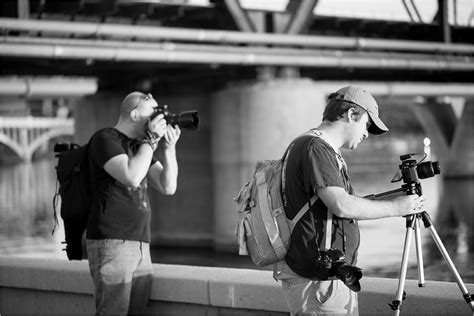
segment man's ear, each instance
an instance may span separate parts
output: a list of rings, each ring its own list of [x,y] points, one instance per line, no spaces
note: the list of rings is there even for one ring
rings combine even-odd
[[[355,114],[355,109],[353,108],[351,108],[346,112],[347,116],[346,118],[348,122],[358,121],[358,116],[356,112]]]
[[[132,120],[133,121],[137,121],[138,119],[138,111],[135,109],[130,112],[130,117]]]

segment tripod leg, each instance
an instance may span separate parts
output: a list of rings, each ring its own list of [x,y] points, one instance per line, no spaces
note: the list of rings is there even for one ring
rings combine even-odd
[[[418,284],[419,287],[425,287],[424,269],[422,251],[421,240],[420,225],[419,223],[420,219],[419,214],[415,215],[415,227],[414,225],[415,232],[415,236],[416,254],[417,258],[418,276],[419,283]]]
[[[449,268],[453,274],[466,302],[470,305],[472,312],[474,312],[474,300],[472,295],[468,291],[457,270],[449,255],[442,242],[436,230],[432,224],[430,216],[426,212],[422,212],[422,217],[424,224],[425,228],[429,229],[434,240],[443,257]]]
[[[405,284],[409,253],[409,249],[411,242],[413,232],[415,223],[415,215],[411,215],[406,218],[406,233],[403,252],[401,267],[399,277],[399,282],[396,297],[392,304],[389,304],[391,308],[395,311],[395,315],[399,316],[404,293],[404,288]]]

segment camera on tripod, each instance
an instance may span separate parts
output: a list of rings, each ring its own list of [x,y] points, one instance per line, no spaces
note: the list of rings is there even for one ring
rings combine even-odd
[[[154,113],[150,116],[150,120],[153,120],[157,115],[162,114],[164,115],[164,119],[166,120],[167,124],[174,126],[178,125],[181,129],[195,130],[199,130],[199,120],[198,111],[194,110],[186,111],[176,114],[169,112],[167,104],[163,106],[160,106],[156,108]]]
[[[399,167],[401,171],[401,176],[404,182],[407,183],[417,182],[419,179],[423,179],[433,177],[441,172],[440,166],[438,161],[429,161],[423,162],[421,161],[417,163],[415,159],[411,159],[415,154],[406,154],[400,156],[401,164]],[[391,182],[396,182],[395,180]]]
[[[406,184],[402,185],[402,189],[408,193],[406,194],[415,194],[422,195],[422,191],[419,179],[424,179],[432,177],[438,174],[441,172],[440,166],[438,161],[429,161],[423,162],[426,156],[418,162],[412,158],[416,153],[401,155],[399,159],[403,162],[399,165],[400,171],[394,177],[391,181],[392,183],[397,182],[402,180]],[[381,194],[377,196],[385,195],[386,194]],[[389,193],[394,193],[390,191]]]
[[[350,265],[344,261],[345,257],[344,253],[338,249],[331,248],[329,250],[322,252],[319,258],[315,262],[315,271],[321,280],[326,280],[330,277],[334,276],[339,279],[351,290],[355,292],[359,292],[361,288],[359,281],[362,277],[361,269],[355,266]]]

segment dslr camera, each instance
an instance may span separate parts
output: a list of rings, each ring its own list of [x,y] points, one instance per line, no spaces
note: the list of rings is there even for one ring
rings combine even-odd
[[[322,280],[326,280],[330,277],[334,276],[339,279],[351,290],[355,292],[359,292],[361,288],[359,281],[362,277],[362,269],[358,268],[359,267],[349,265],[348,263],[344,261],[345,257],[344,253],[338,249],[331,248],[329,250],[321,252],[320,256],[315,262],[315,271],[317,276]]]
[[[160,106],[156,108],[154,113],[150,117],[150,121],[160,114],[163,114],[167,124],[174,126],[178,125],[181,129],[195,130],[199,130],[199,120],[198,111],[194,110],[186,111],[176,114],[171,113],[168,109],[168,105],[163,105],[165,106]]]
[[[412,158],[415,154],[406,154],[399,157],[402,162],[399,166],[400,172],[395,175],[391,182],[397,182],[402,180],[405,184],[401,186],[403,187],[408,194],[416,194],[421,195],[422,193],[421,185],[418,179],[424,179],[432,177],[441,173],[439,162],[435,161],[434,162],[430,161],[422,162],[424,158],[419,162]]]
[[[432,177],[440,173],[440,166],[438,161],[430,162],[432,161],[421,162],[421,161],[417,163],[416,159],[411,159],[415,154],[400,155],[401,164],[399,167],[401,171],[401,177],[405,183],[410,184],[408,183],[418,182],[419,179],[424,179]]]

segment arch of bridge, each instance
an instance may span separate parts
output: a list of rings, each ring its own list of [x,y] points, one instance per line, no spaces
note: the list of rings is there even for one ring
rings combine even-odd
[[[22,117],[0,117],[0,143],[9,148],[21,159],[24,161],[30,161],[34,153],[41,145],[46,144],[49,140],[58,136],[67,135],[74,135],[74,119],[46,118]]]

